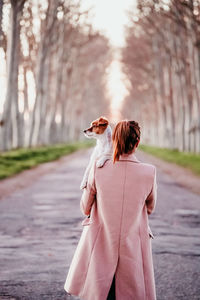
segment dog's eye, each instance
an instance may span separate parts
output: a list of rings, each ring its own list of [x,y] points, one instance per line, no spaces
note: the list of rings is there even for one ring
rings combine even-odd
[[[105,123],[101,123],[103,124],[99,124],[99,126],[106,126],[108,124]]]
[[[93,125],[93,128],[96,128],[97,126],[98,125]]]

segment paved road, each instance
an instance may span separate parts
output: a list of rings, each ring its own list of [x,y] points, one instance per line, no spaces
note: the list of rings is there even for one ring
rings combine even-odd
[[[51,299],[61,300],[77,298],[67,296],[63,288],[64,283],[70,262],[82,230],[81,222],[83,218],[79,209],[79,202],[81,194],[79,190],[79,185],[90,154],[90,150],[73,156],[48,174],[41,176],[30,185],[1,200],[0,205],[0,299],[26,299],[30,300]],[[157,166],[158,188],[158,199],[156,211],[150,218],[150,222],[155,238],[152,242],[156,284],[158,300],[187,300],[200,299],[200,196],[196,195],[177,185],[172,178],[165,174]],[[144,154],[138,152],[136,156],[143,161],[147,161]]]

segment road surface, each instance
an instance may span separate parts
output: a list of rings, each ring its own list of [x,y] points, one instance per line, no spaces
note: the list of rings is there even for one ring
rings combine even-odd
[[[81,193],[79,187],[85,166],[87,165],[91,149],[73,154],[49,172],[35,176],[33,182],[2,198],[0,202],[0,300],[9,299],[25,299],[29,300],[52,299],[60,300],[65,299],[79,299],[67,296],[63,288],[68,268],[82,230],[81,222],[83,217],[79,209],[79,204]],[[156,211],[150,217],[150,225],[155,236],[152,242],[154,264],[157,295],[157,300],[196,300],[200,298],[200,196],[189,191],[175,182],[173,178],[166,174],[157,166],[158,196]],[[143,152],[135,154],[141,161],[151,162]],[[19,181],[24,176],[17,175]]]

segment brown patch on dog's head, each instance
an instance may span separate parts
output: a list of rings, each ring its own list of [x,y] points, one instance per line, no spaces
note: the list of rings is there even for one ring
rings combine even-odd
[[[106,129],[109,123],[107,119],[107,118],[101,116],[101,117],[95,120],[91,123],[91,127],[83,131],[86,133],[87,131],[96,133],[97,134],[103,134],[103,133]]]

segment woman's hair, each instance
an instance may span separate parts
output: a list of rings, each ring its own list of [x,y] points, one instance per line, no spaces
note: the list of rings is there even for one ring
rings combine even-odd
[[[119,160],[120,155],[124,154],[131,153],[134,148],[136,144],[140,139],[140,128],[137,122],[133,121],[123,120],[116,125],[114,129],[112,137],[113,145],[113,164],[114,162]]]

